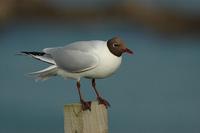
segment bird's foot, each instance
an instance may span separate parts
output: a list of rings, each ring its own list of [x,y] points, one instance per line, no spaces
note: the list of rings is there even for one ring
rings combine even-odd
[[[97,97],[97,99],[99,103],[99,104],[103,104],[106,108],[110,107],[110,106],[109,102],[101,97]]]
[[[83,111],[87,110],[91,111],[91,101],[88,101],[80,100],[82,107]]]

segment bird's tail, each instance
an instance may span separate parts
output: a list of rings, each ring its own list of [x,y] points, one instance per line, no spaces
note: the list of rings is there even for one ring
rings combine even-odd
[[[31,57],[44,62],[55,65],[56,64],[54,60],[52,59],[51,55],[47,54],[43,52],[34,52],[36,51],[32,52],[23,51],[19,53],[16,54],[19,55],[23,55]]]
[[[45,80],[53,76],[56,76],[57,74],[57,70],[58,70],[56,65],[52,65],[42,70],[30,73],[28,75],[33,77],[37,80],[35,81],[41,80]]]

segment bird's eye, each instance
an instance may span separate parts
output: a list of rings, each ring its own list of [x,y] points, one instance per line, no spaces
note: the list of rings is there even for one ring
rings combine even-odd
[[[119,47],[119,44],[117,43],[113,43],[113,47]]]

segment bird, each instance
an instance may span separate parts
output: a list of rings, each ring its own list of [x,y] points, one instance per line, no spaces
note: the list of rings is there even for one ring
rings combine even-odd
[[[30,51],[22,51],[18,54],[28,56],[33,58],[50,64],[49,67],[42,70],[30,73],[29,74],[33,76],[38,80],[45,80],[53,76],[59,76],[63,77],[67,79],[72,79],[76,80],[76,86],[78,93],[81,105],[83,111],[87,110],[91,110],[91,101],[86,101],[83,96],[81,92],[81,85],[80,81],[82,77],[91,80],[92,87],[96,95],[97,100],[99,104],[103,104],[106,108],[110,107],[110,103],[106,99],[102,98],[97,90],[96,85],[96,79],[100,79],[108,77],[115,73],[121,64],[122,60],[122,54],[125,53],[133,54],[133,51],[127,48],[124,42],[120,37],[114,37],[106,41],[100,40],[78,41],[69,44],[62,47],[58,47],[44,48],[42,52]]]

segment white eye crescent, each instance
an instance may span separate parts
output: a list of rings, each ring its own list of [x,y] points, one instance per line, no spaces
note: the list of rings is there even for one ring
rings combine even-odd
[[[113,43],[113,47],[119,47],[119,44],[117,43]]]

